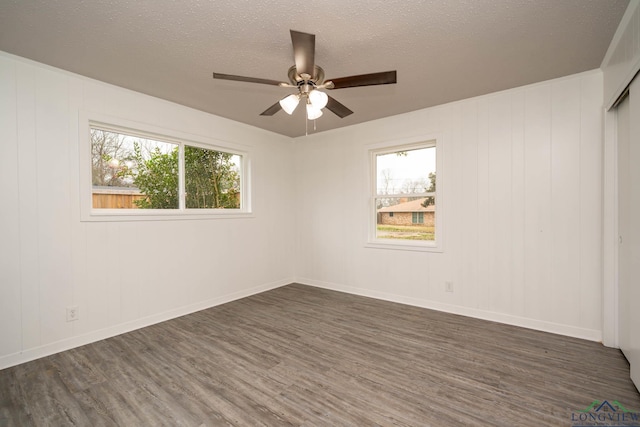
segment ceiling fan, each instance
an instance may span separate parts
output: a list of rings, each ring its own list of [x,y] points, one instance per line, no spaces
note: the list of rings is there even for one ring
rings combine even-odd
[[[327,80],[323,69],[315,63],[315,35],[296,31],[290,29],[295,64],[289,68],[288,73],[289,83],[266,79],[217,73],[213,72],[213,78],[271,85],[289,88],[297,88],[298,92],[287,96],[274,104],[260,114],[264,116],[271,116],[283,109],[287,114],[292,114],[301,100],[305,101],[307,117],[310,120],[314,120],[322,116],[325,107],[342,119],[354,112],[324,92],[319,89],[339,89],[353,87],[389,84],[396,84],[396,70],[337,78]]]

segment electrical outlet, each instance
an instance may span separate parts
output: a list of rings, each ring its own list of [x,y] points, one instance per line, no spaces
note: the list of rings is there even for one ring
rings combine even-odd
[[[66,314],[66,318],[67,322],[69,322],[74,321],[79,319],[79,310],[78,306],[75,306],[71,307],[67,307]]]
[[[447,282],[445,282],[445,292],[454,292],[453,283],[454,282],[449,281]]]

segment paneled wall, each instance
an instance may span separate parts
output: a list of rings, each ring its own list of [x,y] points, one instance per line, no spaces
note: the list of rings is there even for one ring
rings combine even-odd
[[[291,282],[293,277],[292,256],[293,217],[292,212],[291,140],[268,132],[0,53],[0,360],[1,368]],[[223,141],[228,144],[241,144],[252,156],[253,217],[239,219],[117,222],[80,222],[78,135],[79,112],[84,110]],[[79,306],[79,321],[67,322],[65,309],[70,306]]]
[[[602,72],[594,71],[296,139],[295,154],[297,193],[296,277],[304,283],[600,341],[602,334]],[[366,248],[369,183],[368,149],[376,144],[439,137],[438,155],[444,156],[444,169],[438,171],[439,214],[443,216],[444,253],[436,253]],[[445,281],[454,283],[454,293],[445,292]]]

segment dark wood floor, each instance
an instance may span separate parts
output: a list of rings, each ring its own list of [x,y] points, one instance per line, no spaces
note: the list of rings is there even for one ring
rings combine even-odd
[[[0,371],[0,425],[81,426],[127,426],[294,425],[298,426],[377,425],[446,426],[570,426],[572,414],[589,406],[595,400],[616,400],[634,412],[640,410],[640,396],[629,379],[628,364],[619,351],[591,342],[294,284],[116,337]]]

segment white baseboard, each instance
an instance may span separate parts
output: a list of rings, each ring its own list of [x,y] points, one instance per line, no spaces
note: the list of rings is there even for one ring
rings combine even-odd
[[[602,341],[602,331],[583,328],[570,325],[561,324],[507,314],[448,304],[434,301],[415,298],[348,286],[325,282],[304,278],[297,278],[296,283],[362,296],[419,307],[465,316],[502,323],[556,334],[598,342]]]
[[[294,282],[316,287],[368,297],[460,315],[573,337],[593,341],[602,341],[602,331],[582,328],[534,319],[470,308],[365,289],[341,285],[304,278],[296,278],[269,283],[164,312],[109,327],[99,330],[0,357],[0,370],[111,337],[192,313],[287,285]]]
[[[77,347],[132,331],[175,318],[260,293],[292,283],[295,281],[288,279],[264,284],[240,291],[185,306],[131,321],[119,324],[37,347],[0,357],[0,370]]]

